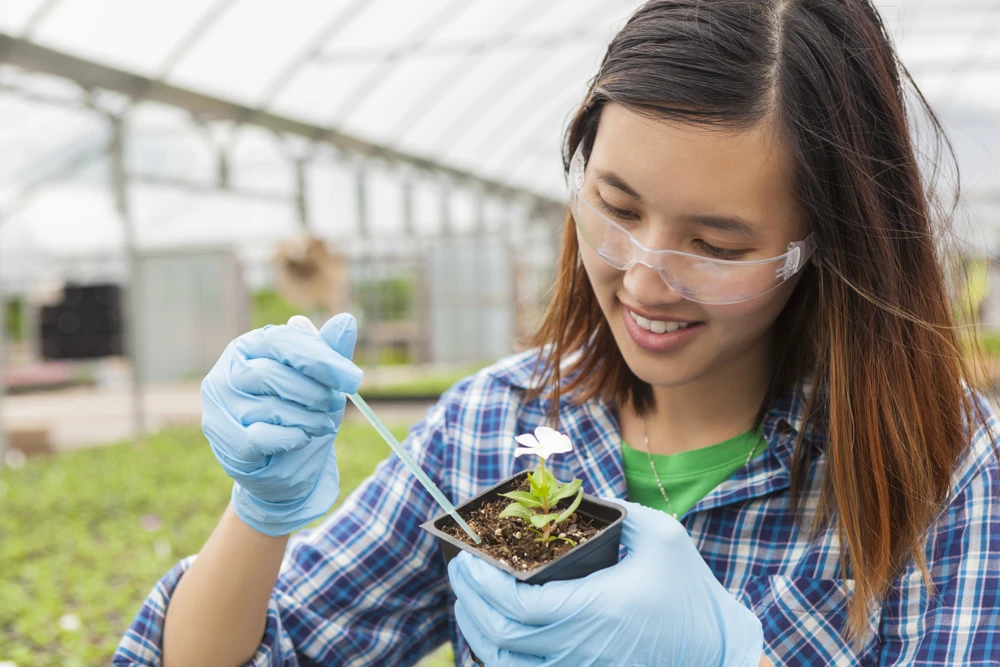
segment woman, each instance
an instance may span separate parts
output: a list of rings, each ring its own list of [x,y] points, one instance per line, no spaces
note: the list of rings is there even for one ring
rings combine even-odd
[[[410,433],[407,447],[453,501],[461,501],[518,470],[513,437],[543,424],[556,425],[576,443],[575,451],[549,460],[557,478],[581,477],[587,493],[629,499],[622,562],[581,580],[528,586],[465,554],[446,568],[434,542],[418,528],[438,508],[395,457],[388,460],[319,528],[286,544],[287,534],[330,509],[338,491],[334,441],[347,393],[355,390],[362,374],[349,360],[355,339],[354,319],[338,315],[317,335],[283,326],[252,332],[232,343],[204,383],[204,430],[220,463],[236,481],[231,506],[195,562],[183,561],[157,585],[122,642],[115,663],[183,665],[410,664],[449,637],[463,666],[471,663],[466,642],[489,665],[641,665],[994,664],[1000,660],[1000,516],[992,413],[962,382],[967,376],[949,308],[930,206],[908,133],[901,71],[878,15],[868,0],[653,0],[639,9],[612,42],[585,100],[570,123],[565,152],[571,200],[553,299],[531,351],[503,360],[454,386]]]

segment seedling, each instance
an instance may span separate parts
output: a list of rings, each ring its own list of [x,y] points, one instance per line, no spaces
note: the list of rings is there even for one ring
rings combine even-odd
[[[533,454],[540,458],[540,466],[528,476],[529,491],[515,491],[499,494],[514,501],[504,509],[499,516],[519,518],[528,524],[528,528],[537,534],[535,541],[548,544],[556,540],[563,540],[574,546],[576,542],[570,538],[556,532],[559,525],[572,516],[579,506],[583,497],[582,480],[576,479],[566,483],[560,482],[545,466],[547,458],[552,454],[571,451],[573,447],[569,437],[548,427],[541,426],[536,428],[534,434],[521,434],[514,439],[523,446],[515,449],[514,455]],[[560,512],[552,512],[559,502],[575,495],[570,505]]]

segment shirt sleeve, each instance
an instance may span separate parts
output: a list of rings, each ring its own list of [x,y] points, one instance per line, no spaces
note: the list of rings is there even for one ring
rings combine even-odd
[[[412,665],[453,635],[450,589],[444,562],[434,538],[419,527],[422,522],[438,514],[436,502],[395,455],[385,460],[318,528],[296,534],[290,542],[268,608],[265,635],[256,655],[246,664],[258,667],[294,667],[300,665]],[[194,559],[183,560],[156,584],[122,639],[112,662],[114,666],[160,666],[163,624],[169,600],[179,580]],[[442,453],[450,440],[447,427],[449,408],[460,388],[456,386],[429,410],[424,420],[413,426],[404,444],[414,459],[447,496],[452,496]]]
[[[993,428],[997,418],[990,416],[990,429],[984,429],[977,435],[965,469],[952,501],[940,516],[928,538],[926,553],[934,590],[928,590],[918,567],[909,567],[896,583],[883,609],[880,624],[880,665],[908,665],[927,666],[964,665],[976,666],[995,665],[1000,661],[1000,489]]]

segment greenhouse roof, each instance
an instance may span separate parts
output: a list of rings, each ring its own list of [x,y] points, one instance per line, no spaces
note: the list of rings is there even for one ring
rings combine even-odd
[[[289,137],[294,155],[303,154],[311,140],[320,139],[336,150],[377,158],[393,166],[464,182],[500,197],[524,196],[543,205],[563,202],[560,144],[566,119],[581,99],[611,36],[640,3],[636,0],[338,0],[19,0],[0,4],[0,205],[51,179],[53,169],[71,174],[107,147],[106,121],[92,109],[121,109],[141,98],[132,118],[149,147],[181,128],[226,143],[225,128],[198,125],[201,119],[219,119]],[[957,147],[971,203],[978,218],[1000,219],[1000,180],[995,153],[1000,146],[1000,3],[995,0],[889,0],[878,3],[908,68],[949,129]],[[150,148],[136,170],[155,170],[173,159],[175,168],[187,174],[186,159]],[[261,178],[244,185],[266,189],[275,179]]]

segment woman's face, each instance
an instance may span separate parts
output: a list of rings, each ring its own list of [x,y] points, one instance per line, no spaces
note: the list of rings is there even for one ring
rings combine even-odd
[[[673,249],[704,256],[751,260],[773,258],[786,252],[789,243],[804,240],[809,230],[793,193],[789,155],[768,127],[736,132],[644,117],[612,103],[603,108],[582,191],[583,196],[630,229],[641,244],[655,250]],[[655,386],[674,387],[734,369],[768,352],[768,331],[791,295],[797,276],[758,298],[732,305],[707,305],[685,299],[669,287],[653,269],[638,263],[623,272],[612,267],[578,235],[580,252],[589,279],[625,361],[636,376]]]

